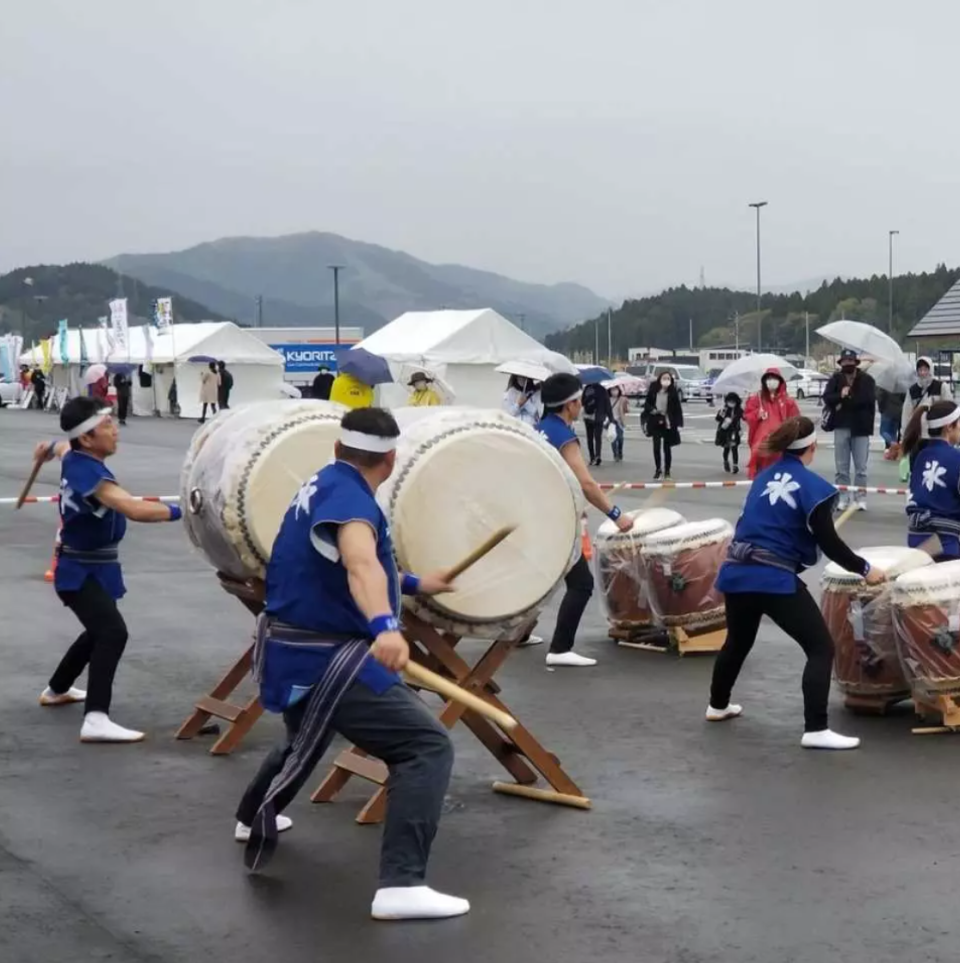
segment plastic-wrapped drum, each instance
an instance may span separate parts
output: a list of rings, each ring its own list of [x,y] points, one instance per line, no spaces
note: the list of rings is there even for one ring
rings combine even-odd
[[[602,607],[609,623],[619,628],[645,627],[653,623],[654,617],[648,599],[642,565],[641,550],[648,536],[686,522],[685,518],[677,512],[664,508],[654,508],[626,513],[633,521],[633,527],[628,533],[621,532],[614,521],[607,520],[599,528],[595,543],[595,566]]]
[[[236,578],[263,577],[272,546],[285,513],[301,484],[331,460],[345,407],[321,400],[285,400],[251,404],[224,412],[194,435],[181,475],[181,502],[186,530],[192,542],[218,571]]]
[[[559,454],[532,429],[501,411],[466,408],[404,409],[393,411],[401,428],[395,470],[377,495],[389,519],[396,556],[401,569],[421,574],[455,565],[501,526],[518,525],[510,536],[457,580],[457,592],[430,598],[405,598],[405,603],[425,621],[458,635],[495,639],[534,617],[580,554],[580,517],[584,505],[579,484]]]

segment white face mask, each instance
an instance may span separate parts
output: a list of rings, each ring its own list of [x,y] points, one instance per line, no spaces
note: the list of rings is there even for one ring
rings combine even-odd
[[[773,378],[767,378],[764,382],[766,389],[771,393],[775,393],[778,389],[780,384],[779,379]]]

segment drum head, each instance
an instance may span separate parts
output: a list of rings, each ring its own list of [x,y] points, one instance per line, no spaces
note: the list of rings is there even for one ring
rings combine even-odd
[[[715,518],[701,521],[693,521],[674,526],[652,534],[645,538],[642,554],[660,554],[689,549],[693,549],[720,542],[733,536],[733,527],[723,519]]]
[[[952,601],[960,595],[960,560],[953,560],[920,568],[904,573],[893,581],[892,594],[895,604],[902,605],[920,605],[945,601]]]
[[[600,526],[597,533],[597,538],[601,540],[615,539],[632,540],[639,538],[644,538],[654,533],[685,523],[686,519],[678,512],[665,508],[653,508],[649,509],[641,509],[626,513],[627,517],[633,520],[633,527],[629,533],[621,533],[615,522],[609,519],[604,521]]]
[[[926,552],[903,546],[880,546],[857,549],[856,553],[868,561],[871,567],[886,572],[895,567],[905,572],[933,564],[932,558]],[[824,567],[823,580],[835,583],[858,583],[864,581],[860,575],[846,570],[834,562],[830,562]]]

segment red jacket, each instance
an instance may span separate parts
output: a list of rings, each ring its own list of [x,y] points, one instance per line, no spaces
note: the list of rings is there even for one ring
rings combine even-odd
[[[744,417],[748,427],[748,442],[750,449],[750,458],[748,466],[748,477],[754,478],[758,472],[778,459],[780,455],[762,456],[759,452],[759,445],[788,418],[799,416],[800,412],[796,401],[789,397],[785,383],[777,368],[769,368],[762,376],[775,375],[781,378],[781,383],[775,395],[771,396],[765,387],[748,398],[744,412]]]

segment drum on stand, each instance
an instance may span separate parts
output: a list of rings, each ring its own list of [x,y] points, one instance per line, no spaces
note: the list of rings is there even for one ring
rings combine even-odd
[[[919,710],[929,709],[942,714],[948,725],[960,724],[960,604],[960,559],[919,568],[901,575],[893,582],[891,594],[898,649],[902,666]]]
[[[401,428],[395,471],[379,490],[378,499],[389,520],[397,562],[401,570],[419,573],[437,571],[456,563],[498,529],[509,524],[519,526],[497,548],[458,578],[456,592],[432,597],[404,597],[405,605],[426,622],[453,635],[490,639],[501,638],[534,619],[581,553],[580,518],[584,503],[579,483],[556,450],[532,429],[504,412],[480,408],[400,408],[393,412]]]
[[[733,527],[723,519],[709,519],[674,526],[648,536],[641,553],[650,604],[656,618],[666,626],[676,626],[697,631],[725,623],[725,613],[723,595],[714,584],[733,534]]]
[[[188,537],[217,571],[236,579],[263,578],[274,540],[285,513],[301,485],[332,459],[345,407],[321,400],[281,400],[245,405],[219,414],[195,434],[181,473],[181,504]]]
[[[822,578],[820,608],[835,643],[834,676],[849,708],[883,712],[891,705],[910,697],[910,687],[902,669],[898,652],[891,600],[893,582],[869,586],[862,577],[830,561],[825,568]],[[933,560],[927,553],[901,546],[863,548],[857,552],[874,568],[885,573],[894,569],[901,573],[931,565]]]
[[[594,546],[596,579],[600,588],[600,599],[605,616],[612,627],[627,630],[647,627],[653,624],[654,618],[648,598],[643,570],[641,552],[648,536],[683,523],[687,520],[677,512],[664,508],[654,508],[626,513],[633,521],[633,527],[628,533],[621,532],[614,521],[607,520],[599,528]]]

